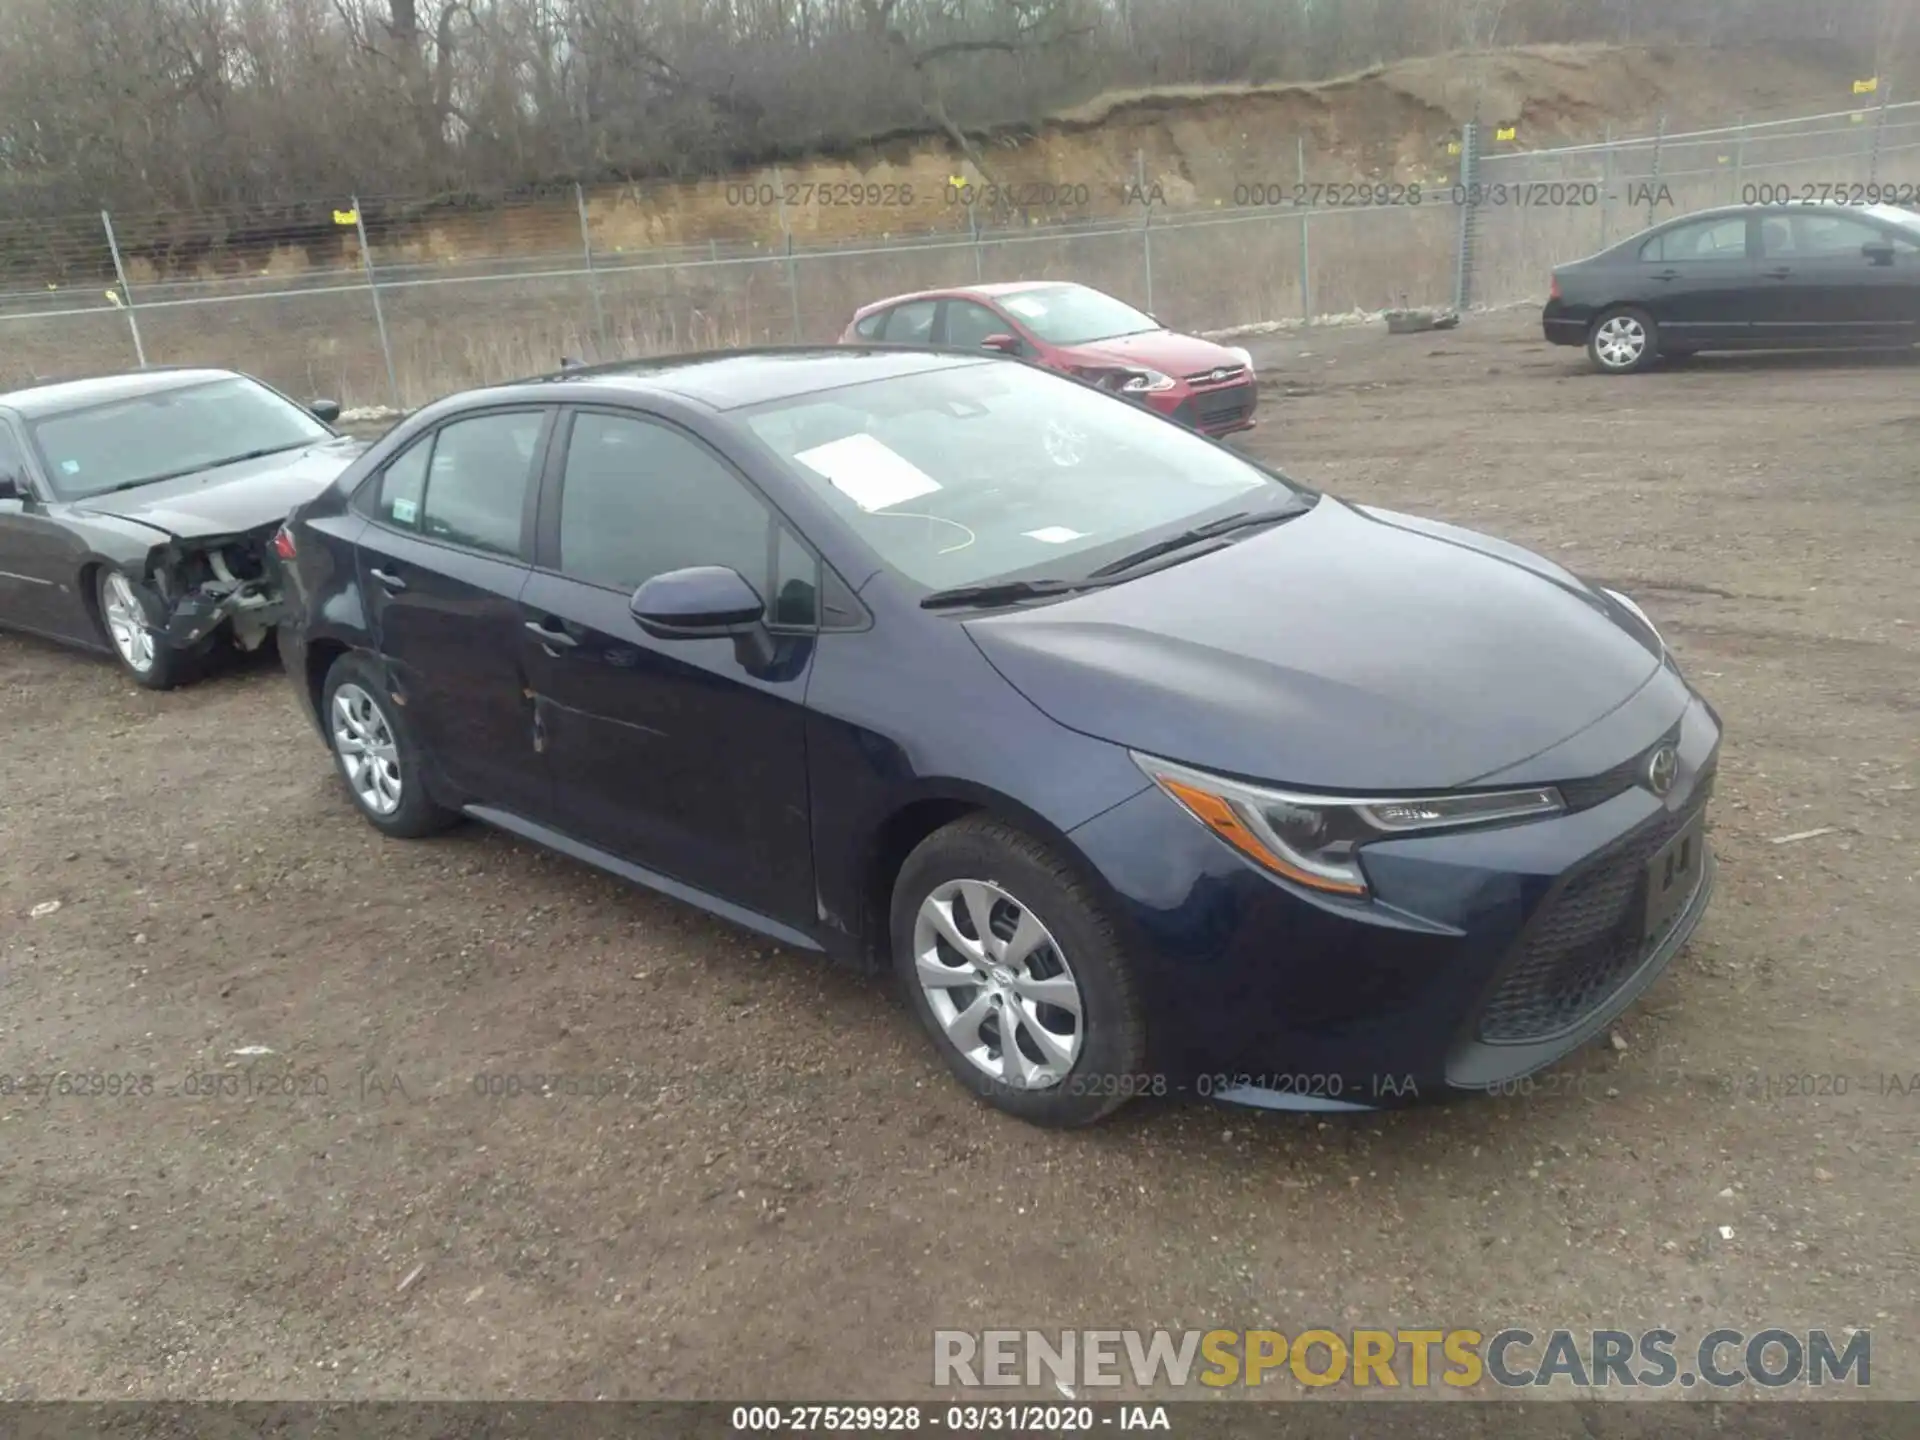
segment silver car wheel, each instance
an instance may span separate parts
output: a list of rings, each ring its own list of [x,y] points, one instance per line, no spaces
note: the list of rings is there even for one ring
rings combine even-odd
[[[334,691],[331,733],[334,745],[356,799],[373,814],[384,816],[393,814],[401,804],[402,788],[397,742],[387,718],[371,695],[358,685],[347,682]]]
[[[1058,1084],[1071,1070],[1085,1042],[1085,1017],[1082,995],[1064,953],[1040,918],[998,883],[961,878],[940,884],[923,900],[916,915],[913,941],[916,978],[933,1014],[950,1042],[978,1071],[1014,1089],[1039,1090]]]
[[[1609,369],[1621,370],[1630,368],[1640,360],[1647,349],[1648,337],[1644,325],[1632,315],[1616,315],[1604,321],[1596,332],[1594,346],[1597,357]]]
[[[117,571],[109,571],[105,577],[101,589],[103,618],[116,651],[125,664],[136,673],[144,675],[152,668],[155,657],[155,642],[144,613],[128,579]]]

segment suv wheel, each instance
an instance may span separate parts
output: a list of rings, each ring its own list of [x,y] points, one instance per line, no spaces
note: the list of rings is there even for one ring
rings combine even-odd
[[[926,839],[908,857],[895,884],[890,933],[896,970],[912,1005],[956,1079],[991,1104],[1030,1123],[1056,1127],[1084,1126],[1105,1118],[1135,1094],[1162,1091],[1141,1074],[1147,1046],[1143,1006],[1119,929],[1102,898],[1047,846],[1018,830],[982,815],[954,822]]]

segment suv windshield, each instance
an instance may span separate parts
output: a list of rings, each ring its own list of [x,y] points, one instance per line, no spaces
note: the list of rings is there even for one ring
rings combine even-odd
[[[751,430],[894,571],[930,591],[1031,576],[1084,578],[1101,565],[1192,525],[1234,513],[1296,506],[1304,493],[1225,449],[1133,404],[1034,367],[989,361],[859,384],[758,407],[745,415]]]
[[[1060,284],[1027,289],[996,297],[999,304],[1042,340],[1055,345],[1071,345],[1160,330],[1161,326],[1151,317],[1102,292],[1078,285]]]
[[[29,426],[54,491],[61,499],[80,499],[267,453],[295,448],[329,438],[332,433],[306,411],[253,380],[236,377],[174,388],[45,417]]]

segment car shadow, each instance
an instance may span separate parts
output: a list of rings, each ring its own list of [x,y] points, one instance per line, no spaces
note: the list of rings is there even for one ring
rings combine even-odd
[[[1774,372],[1789,370],[1831,371],[1835,370],[1904,368],[1920,364],[1920,348],[1908,346],[1888,349],[1863,349],[1751,351],[1714,352],[1681,356],[1663,356],[1655,368],[1707,373]]]

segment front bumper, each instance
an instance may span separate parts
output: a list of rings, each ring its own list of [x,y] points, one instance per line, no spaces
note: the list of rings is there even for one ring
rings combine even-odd
[[[1252,429],[1258,401],[1258,380],[1250,371],[1245,379],[1228,385],[1197,388],[1183,381],[1168,391],[1147,397],[1153,408],[1186,426],[1209,436],[1217,437]]]
[[[1244,861],[1154,787],[1073,831],[1073,838],[1118,893],[1143,959],[1154,1068],[1176,1092],[1291,1110],[1365,1110],[1496,1091],[1562,1058],[1591,1039],[1632,1003],[1684,947],[1709,906],[1714,884],[1712,855],[1703,855],[1694,891],[1661,934],[1643,935],[1645,868],[1656,851],[1706,809],[1718,755],[1720,727],[1708,706],[1695,698],[1677,727],[1681,774],[1664,800],[1637,784],[1550,821],[1377,842],[1363,852],[1374,898],[1358,905],[1289,887]]]

